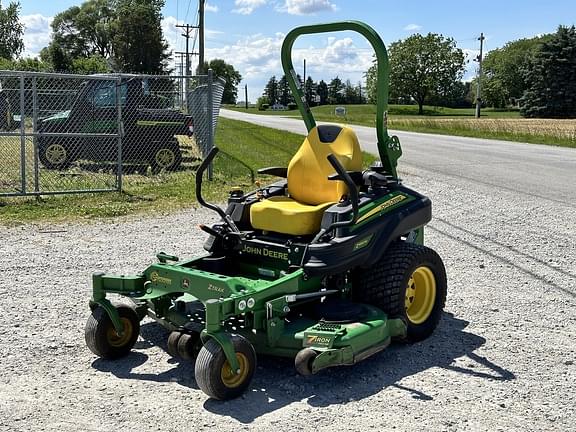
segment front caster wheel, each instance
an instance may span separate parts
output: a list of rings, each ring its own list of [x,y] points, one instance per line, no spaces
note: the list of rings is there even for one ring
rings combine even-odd
[[[237,335],[232,335],[232,341],[233,345],[239,365],[239,371],[233,371],[219,343],[215,340],[211,338],[204,345],[200,351],[197,358],[195,368],[195,375],[196,381],[201,390],[212,398],[220,400],[226,400],[235,398],[241,395],[248,387],[252,379],[256,366],[256,355],[253,346],[244,338]]]
[[[140,322],[136,312],[132,307],[122,304],[116,306],[124,329],[122,334],[117,333],[108,314],[103,308],[99,306],[94,309],[87,321],[85,329],[85,338],[87,346],[93,353],[102,358],[107,359],[116,359],[127,355],[133,347],[138,337],[140,329]]]

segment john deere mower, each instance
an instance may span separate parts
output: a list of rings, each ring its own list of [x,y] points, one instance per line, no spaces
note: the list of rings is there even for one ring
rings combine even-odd
[[[215,147],[201,164],[196,176],[197,202],[219,214],[220,223],[199,226],[207,233],[206,254],[185,260],[160,252],[155,263],[136,275],[94,274],[90,316],[85,329],[86,343],[93,353],[108,360],[128,355],[138,338],[141,319],[148,315],[168,330],[167,350],[171,355],[194,361],[196,383],[210,397],[223,400],[239,396],[248,388],[256,368],[256,353],[293,358],[297,372],[308,376],[329,367],[354,364],[385,349],[393,341],[417,342],[429,336],[439,323],[446,298],[446,274],[441,258],[431,249],[423,245],[425,225],[431,220],[431,200],[402,184],[397,174],[397,161],[402,152],[398,138],[387,134],[388,61],[385,46],[376,32],[366,24],[350,21],[295,28],[284,38],[281,63],[309,133],[287,167],[269,167],[258,172],[279,178],[277,182],[250,192],[231,190],[226,210],[202,199],[202,175],[219,151]],[[316,125],[291,61],[292,45],[300,35],[353,30],[368,38],[377,55],[377,137],[380,162],[363,171],[361,150],[355,132],[347,126]],[[119,294],[128,298],[126,302],[111,302],[107,294]]]

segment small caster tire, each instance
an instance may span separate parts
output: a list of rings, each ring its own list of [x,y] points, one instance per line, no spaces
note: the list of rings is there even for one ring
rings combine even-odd
[[[116,331],[109,316],[105,309],[99,306],[94,309],[87,321],[85,328],[85,340],[88,347],[95,355],[105,359],[115,359],[127,356],[135,344],[139,335],[140,329],[140,321],[136,312],[130,305],[120,304],[114,306],[117,308],[120,319],[124,327],[124,331],[120,336]]]
[[[298,352],[295,358],[295,367],[298,373],[304,376],[309,376],[313,374],[312,365],[314,361],[318,354],[317,352],[309,348],[305,348]]]
[[[179,331],[172,331],[169,336],[167,342],[167,351],[172,357],[177,358],[179,357],[178,346],[179,339],[183,336],[183,333]]]
[[[244,338],[238,335],[232,335],[232,342],[240,368],[236,373],[232,370],[223,350],[218,342],[213,338],[208,339],[200,351],[197,358],[195,366],[195,375],[196,381],[200,389],[210,397],[219,400],[227,400],[235,398],[241,395],[248,387],[254,374],[256,367],[256,355],[253,346]]]
[[[186,333],[182,334],[178,340],[177,345],[177,351],[180,357],[186,360],[195,361],[202,346],[199,333],[194,332],[190,334]]]

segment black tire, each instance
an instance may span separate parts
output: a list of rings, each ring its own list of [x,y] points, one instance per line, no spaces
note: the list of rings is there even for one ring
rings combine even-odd
[[[226,400],[235,398],[241,395],[248,387],[252,379],[256,366],[256,355],[253,346],[244,338],[238,335],[232,335],[232,342],[241,367],[241,374],[233,375],[230,370],[230,367],[223,351],[219,343],[215,340],[211,338],[206,342],[200,351],[196,360],[195,371],[195,375],[196,381],[201,390],[213,399],[222,400]]]
[[[74,159],[72,152],[66,145],[55,142],[50,142],[39,146],[38,151],[38,156],[40,161],[45,168],[55,170],[64,170],[70,167]]]
[[[298,373],[304,376],[308,376],[313,374],[312,367],[312,363],[319,353],[309,348],[305,348],[298,352],[295,358],[295,367]]]
[[[86,323],[85,332],[85,340],[88,347],[93,353],[102,358],[107,359],[116,359],[127,355],[133,347],[138,337],[140,329],[140,323],[136,311],[128,305],[120,304],[115,306],[124,325],[125,332],[122,336],[118,336],[110,319],[107,312],[101,306],[97,306],[92,312]]]
[[[356,273],[353,289],[353,296],[355,300],[376,306],[386,312],[390,318],[401,318],[407,326],[406,342],[414,342],[422,340],[430,336],[437,326],[441,317],[445,303],[447,290],[447,281],[444,265],[438,254],[433,250],[425,246],[400,241],[391,245],[382,258],[368,272],[365,268]],[[419,286],[414,282],[419,279]],[[420,285],[422,289],[417,290]]]
[[[153,173],[157,174],[163,171],[174,171],[179,169],[182,161],[182,156],[179,144],[177,140],[167,141],[161,143],[156,143],[149,157],[149,162]]]
[[[178,348],[178,342],[180,338],[180,337],[184,334],[179,331],[172,331],[169,336],[167,342],[167,351],[171,356],[175,358],[179,357]]]
[[[199,333],[194,332],[190,334],[186,333],[181,336],[178,341],[177,346],[177,350],[180,357],[186,360],[195,361],[202,346]]]

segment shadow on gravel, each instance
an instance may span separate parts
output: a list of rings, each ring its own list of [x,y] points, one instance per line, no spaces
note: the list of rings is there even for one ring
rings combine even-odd
[[[260,416],[274,411],[292,403],[302,401],[314,407],[323,407],[360,400],[375,394],[387,387],[394,387],[409,392],[413,398],[425,401],[432,400],[433,396],[417,389],[398,384],[402,379],[434,367],[447,369],[479,378],[503,381],[514,379],[516,375],[473,352],[487,342],[484,338],[464,330],[469,323],[446,312],[440,325],[431,338],[413,345],[396,344],[379,354],[351,367],[327,369],[311,377],[302,377],[295,372],[292,360],[269,357],[259,357],[259,365],[250,389],[243,397],[232,401],[222,402],[209,399],[204,403],[204,407],[215,414],[232,417],[243,423],[250,423]],[[455,365],[455,359],[461,359]]]
[[[119,360],[112,361],[101,359],[97,359],[92,363],[92,367],[103,372],[109,372],[119,378],[151,381],[156,382],[173,382],[194,389],[199,389],[194,378],[194,366],[191,362],[185,361],[179,361],[173,358],[169,361],[176,366],[168,370],[157,374],[151,373],[142,373],[132,371],[146,362],[149,358],[149,356],[140,351],[132,351],[128,356]],[[154,346],[158,346],[166,351],[167,332],[158,324],[153,322],[142,324],[140,331],[141,338],[135,345],[135,350],[142,350]]]
[[[469,323],[446,312],[437,330],[428,340],[412,345],[395,344],[383,352],[353,366],[327,369],[311,377],[302,377],[296,373],[292,360],[259,355],[259,364],[250,389],[241,398],[223,402],[207,399],[203,407],[214,414],[230,417],[247,424],[262,416],[296,402],[303,402],[313,407],[323,407],[357,401],[375,394],[388,387],[393,387],[407,392],[415,399],[426,401],[433,400],[433,396],[418,389],[399,384],[402,379],[434,367],[445,369],[484,379],[504,381],[514,379],[516,375],[473,352],[487,342],[483,337],[463,331]],[[133,372],[150,358],[141,351],[134,351],[128,356],[118,361],[95,360],[92,365],[95,369],[113,374],[119,378],[165,382],[174,382],[193,389],[198,389],[194,379],[194,366],[191,362],[173,360],[175,367],[159,374]],[[141,337],[135,348],[142,351],[154,345],[166,349],[167,332],[157,323],[144,323],[141,328]]]

